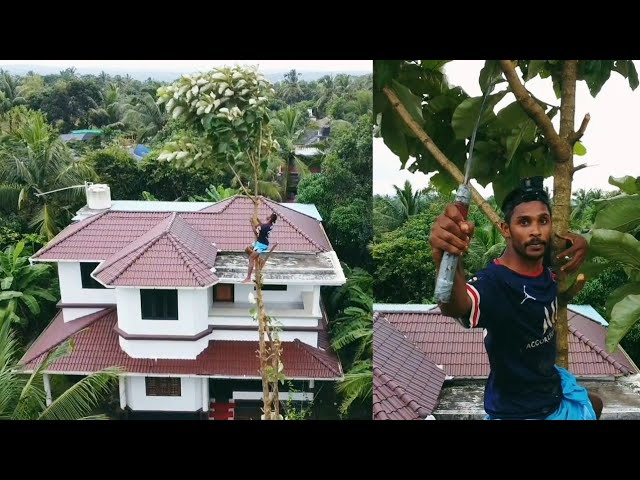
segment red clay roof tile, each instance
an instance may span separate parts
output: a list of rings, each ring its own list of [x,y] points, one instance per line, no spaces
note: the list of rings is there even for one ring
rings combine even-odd
[[[377,313],[384,316],[390,324],[400,331],[435,363],[444,366],[446,374],[461,378],[486,378],[489,373],[489,363],[484,348],[482,329],[464,329],[452,319],[443,315],[437,308],[427,312],[385,312],[381,310]],[[569,370],[577,376],[618,376],[633,373],[640,373],[621,347],[614,354],[607,354],[605,350],[606,329],[598,323],[577,313],[569,311],[570,330],[569,347]]]
[[[109,211],[95,215],[67,227],[46,246],[31,257],[38,260],[105,260],[146,234],[160,223],[173,215],[181,219],[194,231],[199,233],[206,242],[215,244],[218,250],[229,251],[242,251],[256,240],[249,222],[253,214],[253,203],[247,196],[236,196],[218,203],[202,211],[174,213],[160,212],[137,212]],[[316,219],[261,197],[259,205],[260,220],[266,219],[274,211],[279,217],[271,237],[272,242],[278,242],[278,252],[320,252],[333,250],[321,223]]]
[[[41,335],[21,360],[27,370],[35,369],[44,358],[47,352],[67,338],[74,337],[75,345],[70,355],[61,358],[51,365],[50,371],[62,373],[66,372],[84,374],[110,367],[120,367],[127,373],[190,375],[259,378],[258,341],[210,341],[208,346],[195,360],[167,359],[143,359],[130,357],[119,347],[119,338],[114,328],[117,324],[117,314],[112,308],[105,313],[95,314],[86,319],[78,319],[63,325],[62,315],[58,315],[47,329]],[[332,351],[326,351],[295,341],[282,343],[282,359],[285,375],[290,378],[336,379],[342,377],[340,362]]]
[[[374,419],[399,419],[408,420],[424,418],[431,413],[437,404],[441,387],[445,378],[445,373],[401,333],[392,326],[384,317],[374,313],[374,396],[373,405]]]
[[[216,283],[218,279],[211,271],[215,261],[217,250],[174,212],[146,233],[109,258],[92,274],[104,284],[114,286],[151,286],[206,287]]]

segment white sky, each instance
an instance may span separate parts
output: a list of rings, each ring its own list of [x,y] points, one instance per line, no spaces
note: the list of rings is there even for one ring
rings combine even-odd
[[[585,82],[577,82],[575,124],[577,129],[586,113],[590,113],[591,119],[582,141],[588,152],[582,157],[574,156],[574,165],[585,163],[590,166],[575,173],[572,190],[580,188],[600,188],[604,190],[616,189],[608,181],[609,176],[619,177],[625,175],[640,176],[640,155],[637,144],[640,109],[640,86],[633,92],[626,79],[614,71],[596,98],[591,97]],[[415,189],[427,186],[429,177],[421,173],[412,174],[406,170],[400,170],[400,161],[386,146],[381,138],[375,138],[373,148],[374,155],[373,168],[373,194],[394,194],[393,185],[403,186],[405,179],[409,179]],[[481,92],[478,82],[479,73],[484,65],[484,60],[460,60],[448,63],[444,70],[451,84],[460,86],[471,96],[480,96]],[[526,83],[527,88],[541,100],[559,106],[559,101],[555,97],[550,79],[536,78]],[[513,95],[508,93],[495,108],[496,113],[514,100]],[[491,183],[485,190],[472,180],[473,185],[486,197],[492,194]],[[544,182],[552,192],[552,177]],[[553,121],[557,132],[559,113]],[[634,60],[636,68],[640,73],[640,61]],[[504,88],[504,83],[496,86],[496,92]]]
[[[372,71],[373,60],[0,60],[0,65],[36,65],[56,67],[63,69],[68,67],[109,69],[163,71],[184,71],[185,73],[211,69],[218,66],[239,64],[244,65],[259,65],[260,69],[264,71],[290,69],[321,71],[339,70],[360,71]]]

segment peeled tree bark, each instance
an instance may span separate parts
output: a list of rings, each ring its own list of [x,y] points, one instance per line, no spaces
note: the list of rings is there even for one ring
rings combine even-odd
[[[263,420],[283,420],[279,410],[280,405],[279,396],[279,381],[284,380],[283,367],[281,360],[282,349],[277,330],[272,324],[272,318],[268,315],[262,290],[263,280],[263,270],[274,248],[273,246],[262,260],[259,256],[255,265],[256,309],[251,312],[258,322],[259,336],[259,358],[263,397]],[[247,154],[254,174],[254,194],[251,195],[231,165],[230,166],[245,193],[250,197],[254,205],[252,223],[254,227],[260,224],[259,214],[258,177],[260,165],[260,148],[257,155]]]

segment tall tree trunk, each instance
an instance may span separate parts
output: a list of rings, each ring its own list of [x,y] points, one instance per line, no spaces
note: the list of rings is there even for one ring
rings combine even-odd
[[[560,120],[559,135],[569,148],[564,150],[561,157],[557,158],[554,171],[553,208],[553,227],[554,235],[552,253],[564,251],[566,241],[554,234],[563,234],[568,231],[571,211],[571,199],[573,168],[573,145],[568,142],[574,131],[576,83],[577,75],[577,60],[566,60],[563,64],[561,89],[562,93],[561,98]],[[557,323],[556,327],[557,339],[557,364],[567,370],[569,365],[568,350],[568,325],[567,310],[568,298],[564,295],[558,295]],[[564,293],[570,286],[565,275],[559,275],[559,292]],[[558,263],[553,254],[552,261],[557,267]]]
[[[257,257],[254,268],[255,276],[256,300],[256,308],[259,331],[259,354],[263,396],[263,420],[277,420],[281,419],[279,412],[279,402],[278,381],[280,370],[280,343],[278,338],[271,329],[271,320],[266,310],[262,289],[263,281],[262,270],[274,247],[271,247],[271,251],[267,253],[264,259]],[[251,158],[254,176],[254,195],[252,199],[254,204],[253,217],[254,225],[259,224],[258,170],[260,166],[260,151],[256,157]]]

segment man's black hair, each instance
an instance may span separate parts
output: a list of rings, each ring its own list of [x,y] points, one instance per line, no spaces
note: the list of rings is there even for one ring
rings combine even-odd
[[[543,186],[543,176],[536,176],[524,178],[519,186],[507,195],[502,204],[501,209],[504,215],[505,220],[509,225],[513,211],[517,205],[532,201],[541,201],[546,205],[551,215],[551,209],[549,197],[547,192]]]

